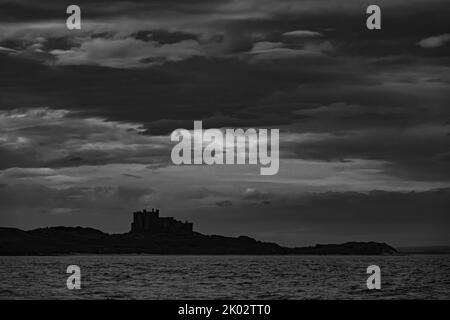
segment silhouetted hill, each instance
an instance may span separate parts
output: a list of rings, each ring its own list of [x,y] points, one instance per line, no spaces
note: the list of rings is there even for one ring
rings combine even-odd
[[[398,253],[397,250],[390,246],[385,243],[369,242],[349,242],[342,244],[317,244],[316,246],[312,247],[295,248],[296,254],[339,254],[344,255],[348,254],[363,255],[389,255]]]
[[[423,246],[421,247],[402,247],[398,249],[399,252],[403,254],[450,254],[450,246]]]
[[[46,255],[69,254],[198,254],[317,254],[326,255],[331,254],[382,255],[398,253],[395,249],[384,243],[366,242],[352,242],[341,244],[317,245],[313,247],[295,248],[286,248],[273,243],[262,242],[245,236],[235,238],[215,235],[205,235],[195,232],[187,234],[157,233],[140,233],[108,234],[92,228],[72,227],[52,227],[25,231],[13,228],[0,228],[0,255]]]

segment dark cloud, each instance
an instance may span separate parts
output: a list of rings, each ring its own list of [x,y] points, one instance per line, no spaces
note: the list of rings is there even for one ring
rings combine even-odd
[[[0,112],[0,133],[1,137],[0,144],[0,168],[21,167],[37,167],[52,168],[88,165],[101,165],[111,163],[130,163],[161,164],[169,163],[170,141],[164,137],[151,137],[142,134],[144,130],[139,124],[116,122],[111,122],[96,118],[88,118],[70,117],[70,112],[66,110],[54,110],[42,108]],[[39,173],[48,171],[44,170]]]
[[[54,188],[32,183],[10,185],[0,189],[1,198],[0,203],[0,208],[2,212],[1,221],[2,225],[15,225],[24,228],[32,228],[36,226],[59,225],[94,225],[102,229],[117,230],[115,226],[120,225],[125,226],[129,225],[129,216],[130,208],[138,209],[146,204],[145,197],[154,193],[150,188],[138,188],[121,185],[117,186],[108,186],[82,187]]]
[[[216,205],[220,207],[228,207],[233,205],[231,201],[229,200],[226,200],[222,201],[216,202]]]
[[[365,194],[354,192],[309,194],[293,197],[289,195],[274,197],[269,205],[239,205],[235,203],[232,211],[228,210],[224,211],[219,210],[196,213],[191,219],[200,222],[204,229],[211,233],[222,233],[226,230],[233,235],[248,234],[248,230],[252,231],[252,236],[265,240],[282,242],[289,245],[305,245],[318,242],[325,243],[345,242],[351,239],[363,241],[385,241],[398,246],[409,244],[420,245],[438,243],[449,243],[448,228],[450,221],[447,211],[450,207],[449,189],[424,192],[395,192],[375,191]],[[246,215],[240,214],[244,210]]]
[[[162,44],[172,44],[186,40],[198,40],[198,36],[194,34],[183,32],[178,31],[172,32],[165,30],[141,30],[131,35],[136,39],[144,41],[155,41]]]
[[[0,0],[0,166],[2,179],[43,179],[43,185],[23,189],[30,203],[46,201],[32,198],[39,193],[49,200],[41,207],[76,219],[75,210],[107,212],[102,189],[84,191],[73,186],[62,191],[49,190],[45,179],[58,182],[80,177],[54,177],[54,169],[117,164],[143,164],[155,174],[169,164],[170,146],[166,136],[176,128],[192,128],[194,120],[203,120],[204,127],[275,127],[281,129],[281,154],[283,159],[346,163],[352,159],[371,160],[381,164],[376,174],[413,184],[430,181],[444,184],[450,181],[449,153],[450,93],[450,45],[448,41],[450,8],[446,0],[418,1],[378,1],[382,11],[382,30],[370,31],[365,27],[366,9],[371,1],[335,1],[213,0],[127,1],[81,0],[83,28],[70,32],[65,26],[67,1]],[[399,208],[399,219],[405,222],[408,211],[413,219],[425,213],[425,205],[436,201],[438,208],[448,206],[442,199],[443,190],[435,193],[330,195],[308,197],[315,203],[287,202],[286,206],[277,208],[277,183],[272,190],[264,190],[248,184],[238,196],[228,198],[216,190],[186,187],[182,201],[205,201],[217,210],[232,203],[235,213],[254,219],[252,208],[263,208],[293,214],[302,208],[315,216],[301,215],[305,222],[323,223],[344,232],[350,229],[334,221],[331,212],[335,205],[343,221],[351,221],[365,230],[364,220],[379,226],[371,217],[380,216],[385,223],[393,223],[383,212],[395,213],[394,208]],[[156,191],[114,188],[104,193],[115,196],[127,203],[155,197]],[[83,197],[90,193],[89,208],[73,204],[70,195]],[[371,213],[361,221],[355,210],[366,211],[363,202]],[[123,181],[133,181],[134,174],[124,172]],[[419,222],[408,230],[418,232]],[[15,188],[7,183],[0,190]],[[384,202],[392,208],[377,206]],[[264,216],[263,224],[272,218]],[[87,213],[81,221],[89,221]]]
[[[273,195],[267,192],[262,192],[256,189],[252,188],[248,188],[245,192],[243,198],[243,199],[248,200],[254,200],[265,201],[270,199],[274,196]]]

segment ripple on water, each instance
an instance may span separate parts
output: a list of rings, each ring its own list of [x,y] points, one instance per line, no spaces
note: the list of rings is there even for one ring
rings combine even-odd
[[[70,256],[48,257],[0,257],[0,298],[7,299],[450,299],[450,255],[367,256],[158,256],[146,255],[130,256]],[[82,272],[82,290],[76,291],[66,290],[66,267],[71,264],[80,265]],[[380,265],[382,273],[382,291],[369,291],[366,287],[366,267],[373,264]]]

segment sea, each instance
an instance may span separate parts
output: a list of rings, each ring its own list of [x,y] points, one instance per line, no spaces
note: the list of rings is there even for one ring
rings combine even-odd
[[[0,257],[0,299],[450,299],[450,255],[406,255],[384,256],[315,256],[293,255],[286,256],[172,255],[73,255],[69,256],[42,256]],[[367,289],[367,268],[372,265],[380,266],[381,289]],[[69,265],[80,266],[80,289],[68,290],[67,279],[71,274],[66,273]]]

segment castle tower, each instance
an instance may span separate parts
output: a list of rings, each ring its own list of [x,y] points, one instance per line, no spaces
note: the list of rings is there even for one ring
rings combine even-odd
[[[151,212],[144,209],[144,211],[133,212],[133,221],[131,224],[131,232],[159,233],[184,234],[188,234],[193,232],[193,224],[188,222],[182,222],[175,219],[171,217],[159,217],[159,209],[152,208]]]

